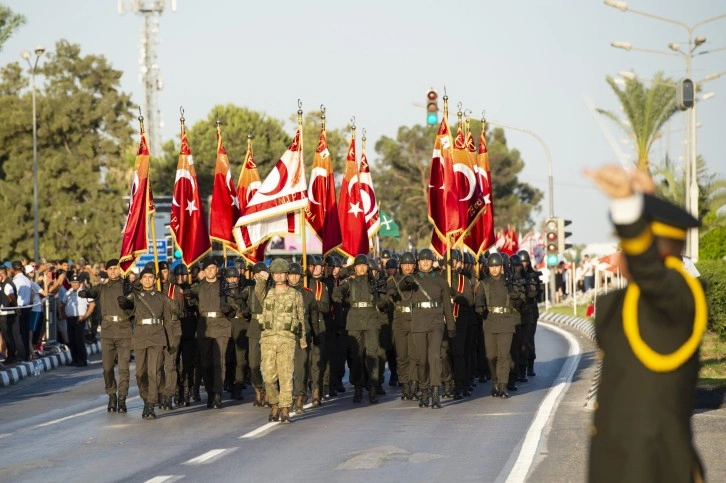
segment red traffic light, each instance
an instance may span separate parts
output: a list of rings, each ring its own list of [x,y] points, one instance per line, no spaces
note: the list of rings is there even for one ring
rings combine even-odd
[[[438,93],[433,89],[429,89],[427,92],[427,98],[432,101],[433,101],[437,100],[438,96]]]

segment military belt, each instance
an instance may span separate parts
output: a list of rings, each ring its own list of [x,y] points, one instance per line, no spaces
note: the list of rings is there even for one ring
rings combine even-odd
[[[102,319],[104,321],[114,322],[118,322],[128,319],[125,317],[120,316],[104,315]]]
[[[512,309],[505,307],[491,307],[490,309],[489,307],[489,312],[500,314],[507,314],[512,313]]]
[[[397,305],[395,309],[399,312],[407,313],[411,313],[412,310],[410,306],[406,305],[407,306],[403,306]]]
[[[177,314],[172,314],[171,319],[173,321],[180,321],[179,316],[175,315]]]
[[[207,318],[221,318],[225,316],[220,312],[202,312],[200,315]]]
[[[436,308],[441,307],[441,303],[439,302],[427,301],[429,302],[424,302],[416,303],[414,306],[417,308]]]
[[[354,302],[350,304],[352,308],[373,308],[374,304],[370,302]]]
[[[139,320],[138,323],[142,325],[159,325],[164,324],[162,320],[158,318],[145,318]]]

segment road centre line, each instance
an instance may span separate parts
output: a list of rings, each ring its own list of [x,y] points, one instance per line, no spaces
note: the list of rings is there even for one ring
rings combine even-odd
[[[233,451],[239,448],[224,448],[222,449],[217,449],[211,450],[195,458],[191,459],[182,464],[193,465],[202,464],[206,464],[210,463],[214,461],[220,457],[225,453]]]

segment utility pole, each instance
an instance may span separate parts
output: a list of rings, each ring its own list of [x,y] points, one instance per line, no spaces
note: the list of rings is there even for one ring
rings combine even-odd
[[[146,120],[146,129],[150,142],[150,148],[152,156],[160,156],[162,141],[161,136],[162,118],[158,103],[158,92],[164,88],[160,73],[156,50],[158,44],[159,18],[165,7],[166,0],[119,0],[118,5],[119,13],[123,14],[126,10],[126,4],[130,3],[131,11],[143,15],[143,21],[139,62],[141,66],[140,71],[140,80],[145,90],[145,99],[144,112]],[[170,0],[172,12],[176,11],[176,0]]]

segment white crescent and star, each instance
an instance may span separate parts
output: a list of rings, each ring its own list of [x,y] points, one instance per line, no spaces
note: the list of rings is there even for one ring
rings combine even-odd
[[[468,182],[469,191],[466,197],[458,200],[461,201],[467,201],[472,198],[476,187],[476,177],[474,173],[471,168],[464,164],[460,163],[455,163],[453,166],[453,171],[463,174],[466,178]]]
[[[194,178],[189,170],[185,169],[177,169],[175,179],[175,185],[180,179],[185,178],[189,180],[192,189],[192,193],[194,193],[196,189]],[[181,207],[173,196],[172,202],[174,206]]]
[[[329,172],[325,168],[319,167],[314,167],[311,173],[310,182],[308,190],[308,197],[311,203],[318,205],[320,204],[314,197],[314,193],[313,186],[315,181],[317,177],[321,177],[326,180]]]

